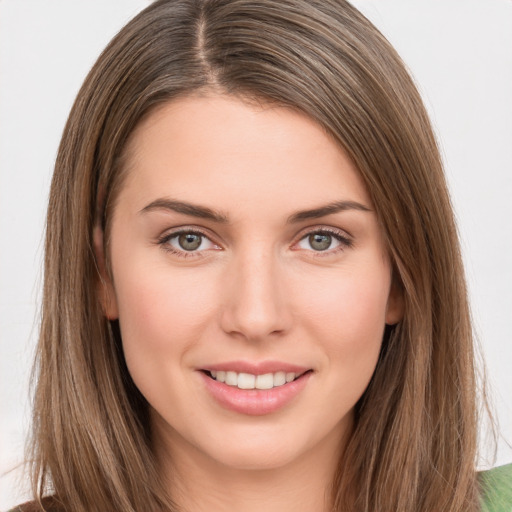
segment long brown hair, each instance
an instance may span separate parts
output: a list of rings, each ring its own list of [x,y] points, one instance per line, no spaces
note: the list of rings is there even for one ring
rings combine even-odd
[[[84,512],[176,510],[159,479],[151,449],[147,405],[127,373],[116,324],[105,319],[98,298],[99,277],[93,250],[92,230],[99,224],[104,230],[107,255],[109,222],[123,177],[123,147],[137,124],[160,104],[196,91],[211,89],[221,93],[275,103],[302,111],[327,129],[356,163],[370,194],[387,241],[397,283],[403,290],[406,311],[400,324],[387,329],[375,375],[356,407],[355,429],[333,481],[334,510],[414,512],[470,512],[478,509],[475,469],[477,417],[472,335],[462,266],[455,224],[436,142],[422,101],[400,58],[376,28],[344,0],[158,0],[142,12],[117,35],[96,62],[79,93],[67,123],[59,149],[51,191],[47,223],[43,312],[38,350],[32,450],[34,491],[38,499],[50,492],[65,511]]]

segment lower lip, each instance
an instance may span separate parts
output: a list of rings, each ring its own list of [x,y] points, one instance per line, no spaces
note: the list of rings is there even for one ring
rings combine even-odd
[[[274,412],[284,407],[292,401],[305,387],[312,373],[310,370],[292,382],[267,390],[245,390],[222,383],[215,380],[203,372],[199,372],[202,377],[207,389],[211,395],[222,407],[238,413],[255,416],[269,414]]]

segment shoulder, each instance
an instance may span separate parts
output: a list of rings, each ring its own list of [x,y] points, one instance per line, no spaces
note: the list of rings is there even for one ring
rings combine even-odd
[[[62,508],[58,504],[57,500],[51,497],[47,497],[42,499],[41,504],[36,501],[32,501],[18,506],[8,511],[9,512],[61,512]]]
[[[510,464],[479,473],[479,481],[481,489],[482,503],[482,512],[512,512],[512,464]]]

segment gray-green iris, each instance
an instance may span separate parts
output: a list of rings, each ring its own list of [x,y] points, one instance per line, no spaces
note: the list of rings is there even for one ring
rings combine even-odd
[[[197,234],[191,233],[185,233],[178,236],[178,241],[181,248],[187,251],[192,251],[198,249],[201,244],[202,240],[202,236]]]
[[[309,235],[309,241],[310,245],[314,250],[321,251],[327,250],[331,245],[332,239],[331,235],[319,233]]]

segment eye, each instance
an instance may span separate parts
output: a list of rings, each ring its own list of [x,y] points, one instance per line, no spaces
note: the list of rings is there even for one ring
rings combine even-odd
[[[350,247],[352,245],[352,241],[346,236],[340,232],[327,230],[323,229],[309,233],[298,241],[297,247],[301,249],[317,252],[326,252],[330,253]]]
[[[188,251],[194,251],[198,249],[203,242],[203,236],[199,234],[193,233],[183,233],[178,235],[171,240],[175,241],[181,250],[182,249]]]
[[[164,249],[179,256],[185,257],[192,256],[192,253],[198,253],[212,249],[220,249],[220,247],[212,242],[206,235],[200,232],[192,230],[183,230],[181,231],[167,234],[160,238],[158,242]]]

